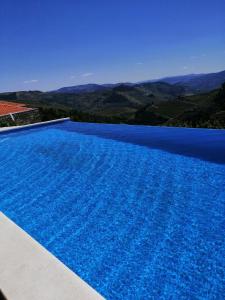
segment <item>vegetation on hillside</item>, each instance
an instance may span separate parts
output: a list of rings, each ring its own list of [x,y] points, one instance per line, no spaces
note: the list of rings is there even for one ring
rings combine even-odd
[[[136,85],[119,85],[115,87],[111,87],[106,90],[80,94],[44,93],[37,91],[8,93],[0,94],[0,99],[25,103],[33,107],[38,107],[40,111],[42,121],[60,118],[70,116],[72,120],[83,122],[114,123],[178,126],[216,128],[225,128],[225,84],[219,89],[206,93],[186,96],[184,87],[158,82],[160,83],[144,83]]]
[[[166,124],[172,126],[192,127],[213,128],[225,128],[225,82],[220,89],[209,93],[190,97],[186,100],[195,105],[191,108],[193,109],[186,110],[174,118],[170,119]]]

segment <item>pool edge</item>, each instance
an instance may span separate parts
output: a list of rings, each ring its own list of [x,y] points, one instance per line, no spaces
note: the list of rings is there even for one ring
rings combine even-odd
[[[0,127],[0,133],[4,133],[11,132],[19,130],[22,130],[28,128],[39,127],[52,124],[59,123],[67,121],[71,120],[70,119],[69,117],[65,118],[64,118],[53,120],[42,122],[35,123],[31,124],[18,126],[6,127]]]
[[[0,287],[6,298],[12,300],[39,300],[37,299],[52,300],[60,299],[69,300],[85,300],[90,299],[97,300],[104,299],[101,295],[67,267],[53,255],[1,212],[0,213]]]

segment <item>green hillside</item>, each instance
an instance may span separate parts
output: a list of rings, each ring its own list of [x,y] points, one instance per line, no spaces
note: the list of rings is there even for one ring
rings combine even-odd
[[[166,124],[172,126],[200,127],[211,128],[225,128],[225,84],[223,84],[221,89],[213,91],[209,93],[187,97],[186,101],[190,103],[193,107],[184,111],[173,118],[167,121]]]
[[[68,93],[44,93],[39,91],[6,93],[0,94],[0,99],[25,103],[33,107],[39,107],[43,120],[47,120],[62,117],[68,116],[77,121],[93,122],[137,124],[179,126],[225,128],[225,83],[220,90],[216,90],[206,93],[189,96],[185,95],[184,88],[179,86],[166,83],[156,82],[158,83],[145,83],[134,85],[120,85],[106,90],[80,94]]]

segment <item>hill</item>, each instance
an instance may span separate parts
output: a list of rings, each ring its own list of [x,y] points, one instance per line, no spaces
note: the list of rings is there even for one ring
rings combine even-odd
[[[124,120],[124,122],[128,122],[133,119],[136,112],[146,106],[155,103],[155,104],[172,100],[179,95],[183,94],[185,90],[181,87],[178,87],[164,83],[145,83],[147,84],[133,85],[117,85],[114,87],[107,88],[103,90],[86,93],[55,93],[57,92],[44,93],[37,91],[26,92],[26,91],[11,93],[6,93],[0,94],[0,99],[9,100],[20,102],[20,101],[35,107],[60,109],[61,110],[70,111],[74,110],[80,113],[91,114],[103,118],[118,118]]]
[[[188,82],[189,80],[193,80],[205,74],[189,74],[187,75],[181,75],[169,77],[164,77],[159,79],[148,81],[151,82],[165,82],[171,84],[177,84],[179,83],[184,84]]]
[[[54,93],[74,93],[76,94],[87,93],[100,91],[107,90],[108,88],[107,86],[96,84],[84,84],[86,85],[81,85],[66,87],[64,87],[54,91],[51,92]]]
[[[70,93],[79,94],[103,91],[115,88],[122,85],[125,86],[134,86],[136,87],[156,83],[167,83],[171,85],[175,85],[176,87],[185,88],[185,92],[190,94],[191,93],[200,93],[209,91],[215,89],[219,88],[225,81],[225,71],[220,71],[222,72],[203,74],[192,74],[179,76],[167,77],[155,80],[151,80],[143,82],[137,83],[129,83],[103,84],[87,84],[74,86],[64,87],[51,92],[54,93]]]
[[[89,122],[120,123],[154,125],[182,126],[195,127],[225,128],[225,84],[219,89],[204,93],[187,96],[184,87],[179,85],[172,85],[164,82],[148,83],[150,82],[133,85],[120,85],[104,90],[87,93],[81,93],[77,94],[71,93],[45,93],[38,91],[25,91],[10,93],[4,93],[0,94],[0,99],[25,103],[31,106],[40,108],[42,120],[47,120],[61,117],[70,116],[75,120]]]
[[[218,89],[225,81],[225,71],[221,71],[221,72],[205,74],[194,74],[182,76],[179,76],[164,78],[159,81],[163,82],[167,82],[167,83],[185,87],[185,91],[188,93],[197,93],[208,92],[214,89]]]
[[[170,126],[195,127],[216,128],[225,128],[225,82],[220,89],[213,91],[209,93],[187,97],[186,102],[193,106],[186,110],[181,113],[167,121],[166,124]]]

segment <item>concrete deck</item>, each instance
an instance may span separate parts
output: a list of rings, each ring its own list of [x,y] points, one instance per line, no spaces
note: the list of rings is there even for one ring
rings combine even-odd
[[[89,300],[87,299],[96,300],[104,299],[98,293],[51,254],[8,218],[0,212],[0,288],[8,300]]]
[[[19,129],[28,128],[44,125],[52,124],[66,121],[70,120],[69,116],[68,118],[64,118],[53,120],[42,122],[34,123],[26,125],[14,126],[4,127],[0,127],[0,132],[5,132],[13,130],[13,131],[18,129],[19,131]]]

